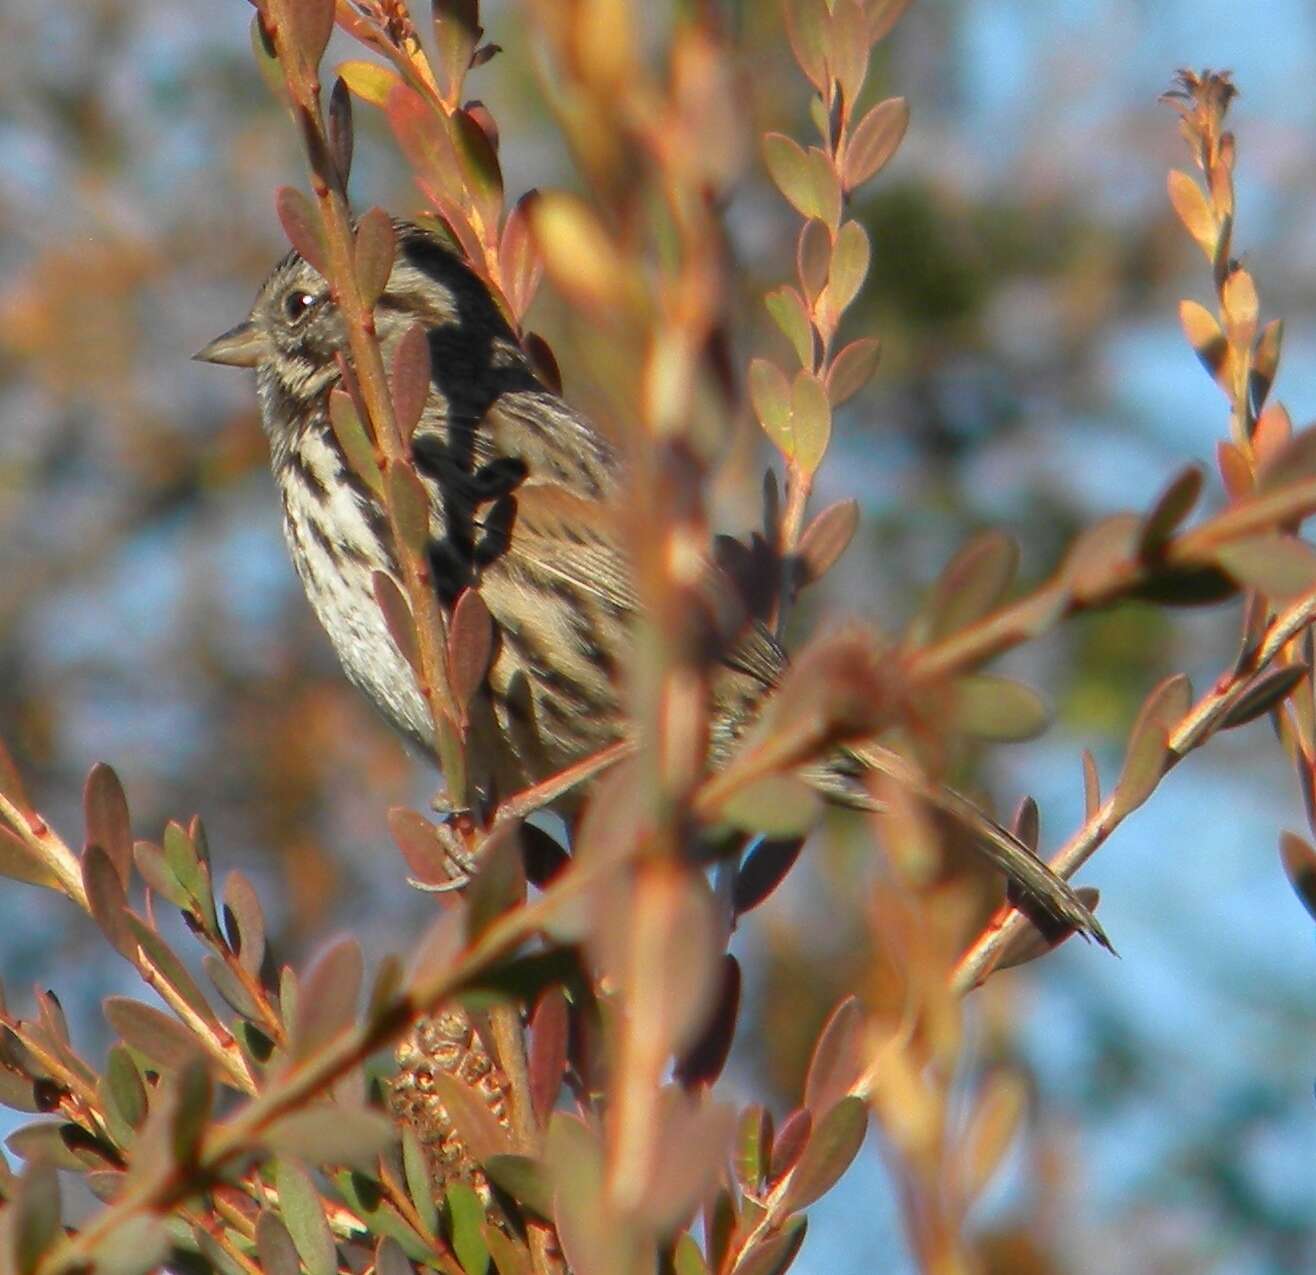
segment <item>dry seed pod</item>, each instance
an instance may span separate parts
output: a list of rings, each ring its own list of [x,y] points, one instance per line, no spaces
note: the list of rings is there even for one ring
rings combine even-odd
[[[470,1183],[487,1207],[491,1199],[488,1181],[457,1130],[455,1122],[436,1092],[434,1077],[439,1072],[469,1087],[481,1099],[502,1128],[511,1128],[507,1110],[507,1080],[482,1043],[465,1011],[452,1005],[432,1017],[421,1018],[399,1044],[395,1056],[400,1068],[390,1087],[389,1104],[395,1120],[412,1127],[423,1150],[438,1194],[449,1181],[460,1180]]]

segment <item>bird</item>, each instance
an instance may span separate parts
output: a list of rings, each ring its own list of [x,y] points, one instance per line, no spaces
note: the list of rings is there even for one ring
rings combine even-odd
[[[386,357],[417,322],[425,329],[430,354],[429,392],[409,447],[428,500],[430,573],[442,607],[451,608],[465,589],[477,589],[491,617],[496,640],[481,701],[487,711],[468,742],[482,786],[516,792],[628,738],[623,673],[640,605],[616,511],[626,489],[623,459],[601,431],[542,381],[483,280],[438,234],[413,222],[395,220],[395,262],[373,312],[377,339]],[[328,398],[342,377],[339,359],[349,351],[346,328],[326,278],[294,249],[274,266],[245,318],[195,354],[200,361],[252,369],[290,554],[307,596],[349,678],[408,741],[433,756],[434,726],[414,672],[390,632],[373,587],[376,572],[402,579],[384,504],[345,456],[331,423]],[[875,745],[837,752],[805,776],[832,801],[863,810],[874,806],[863,776],[867,768],[883,769],[965,825],[974,843],[1005,873],[1035,921],[1107,942],[1099,924],[1073,890],[1020,841],[953,790],[924,779],[915,764]],[[710,755],[714,763],[733,752],[788,669],[787,654],[765,625],[752,621],[723,649],[710,679]]]

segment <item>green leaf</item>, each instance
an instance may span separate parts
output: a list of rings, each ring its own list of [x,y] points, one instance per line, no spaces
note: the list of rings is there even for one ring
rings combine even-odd
[[[0,876],[24,883],[52,889],[62,889],[60,877],[16,834],[0,823]]]
[[[779,190],[802,216],[826,221],[815,188],[810,157],[794,139],[781,133],[772,132],[765,135],[762,142],[764,160],[770,175]]]
[[[709,1268],[697,1243],[691,1234],[684,1232],[678,1239],[673,1256],[673,1266],[675,1275],[710,1275]]]
[[[484,1208],[473,1189],[465,1182],[455,1181],[447,1186],[445,1194],[451,1220],[453,1248],[466,1275],[486,1275],[489,1265],[490,1255],[483,1236]]]
[[[1215,552],[1218,563],[1238,584],[1257,590],[1268,598],[1283,600],[1305,593],[1316,585],[1316,549],[1293,536],[1277,535],[1262,535],[1224,545]]]
[[[337,1104],[317,1104],[285,1115],[274,1122],[262,1137],[262,1142],[277,1155],[313,1164],[368,1168],[376,1158],[396,1141],[396,1132],[390,1120],[380,1111]]]
[[[150,1006],[127,998],[111,997],[104,1002],[103,1007],[106,1019],[126,1044],[163,1069],[174,1070],[183,1067],[201,1052],[202,1047],[196,1037],[175,1019]]]
[[[791,393],[791,429],[793,445],[790,455],[805,473],[810,474],[816,471],[824,456],[830,439],[831,423],[831,407],[823,383],[810,372],[801,370],[796,376]]]
[[[337,1275],[338,1267],[336,1246],[317,1191],[310,1177],[304,1169],[290,1161],[281,1159],[275,1162],[274,1179],[279,1201],[279,1212],[301,1259],[310,1275]]]
[[[786,284],[765,296],[765,304],[771,315],[791,344],[801,366],[812,368],[814,360],[815,334],[804,300],[796,289]]]
[[[804,833],[815,825],[821,813],[822,804],[819,794],[803,780],[791,775],[771,775],[741,787],[723,804],[719,812],[721,818],[735,827],[772,837],[787,837]]]
[[[408,1192],[427,1237],[432,1239],[437,1235],[439,1222],[435,1188],[427,1159],[414,1128],[409,1122],[402,1125],[402,1145],[404,1174]]]
[[[553,1213],[554,1180],[547,1165],[542,1161],[529,1156],[516,1154],[499,1154],[489,1158],[484,1164],[485,1171],[493,1182],[519,1203],[545,1220],[551,1220]]]
[[[751,402],[761,426],[779,450],[788,455],[792,441],[791,430],[791,387],[784,374],[777,366],[764,359],[756,358],[751,362],[749,372],[749,386]]]
[[[835,321],[842,315],[857,295],[867,276],[870,262],[870,247],[867,234],[858,221],[849,221],[840,227],[832,252],[829,273],[829,281],[824,297],[828,311]]]
[[[455,148],[460,158],[465,183],[483,224],[483,237],[487,243],[495,243],[502,209],[504,188],[500,164],[491,139],[468,109],[456,110],[450,118]]]
[[[384,482],[375,453],[375,448],[348,394],[337,387],[329,395],[329,412],[331,427],[352,472],[378,497],[383,498]]]
[[[815,1126],[804,1152],[794,1170],[780,1207],[783,1213],[796,1211],[806,1207],[824,1194],[837,1182],[858,1153],[865,1136],[867,1125],[867,1106],[861,1097],[850,1095],[837,1102]]]
[[[1049,713],[1044,702],[1036,691],[1022,683],[994,674],[972,674],[958,680],[954,687],[954,725],[965,734],[983,739],[1005,742],[1033,739],[1047,729]]]
[[[42,1258],[55,1242],[60,1230],[61,1200],[58,1178],[53,1165],[35,1162],[30,1164],[20,1181],[11,1205],[14,1211],[10,1226],[16,1268],[20,1275],[28,1275],[36,1269]]]
[[[396,460],[389,463],[385,477],[385,485],[389,505],[396,523],[398,534],[405,550],[420,558],[426,553],[430,539],[428,500],[424,488],[414,470],[404,462]]]

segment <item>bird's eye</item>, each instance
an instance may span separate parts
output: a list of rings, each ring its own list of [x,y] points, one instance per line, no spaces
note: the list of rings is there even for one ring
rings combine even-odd
[[[283,305],[286,316],[289,320],[294,322],[302,318],[317,303],[318,299],[316,295],[303,290],[294,290],[285,297]]]

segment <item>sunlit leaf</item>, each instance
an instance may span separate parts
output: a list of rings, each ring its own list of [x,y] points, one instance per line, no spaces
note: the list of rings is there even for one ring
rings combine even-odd
[[[908,104],[904,98],[891,98],[878,103],[868,111],[855,127],[845,148],[842,173],[845,190],[848,194],[875,176],[892,158],[904,137],[909,121]]]
[[[1189,343],[1210,375],[1228,391],[1230,356],[1228,343],[1215,317],[1200,304],[1190,300],[1180,302],[1179,312],[1181,323]]]
[[[801,366],[812,368],[814,359],[815,335],[808,312],[800,294],[792,287],[785,285],[765,295],[765,303],[772,316],[791,344]]]
[[[1169,198],[1184,227],[1206,255],[1208,261],[1212,261],[1215,255],[1217,236],[1217,227],[1214,215],[1200,186],[1189,174],[1180,170],[1170,170],[1167,183]]]
[[[865,1053],[864,1014],[858,1000],[852,994],[839,1002],[820,1032],[809,1064],[804,1087],[804,1105],[813,1113],[828,1111],[851,1090],[863,1072],[867,1061]]]
[[[559,290],[570,299],[593,310],[610,311],[622,301],[629,268],[617,251],[610,237],[592,210],[580,198],[560,192],[546,192],[529,207],[530,225],[545,268]]]
[[[376,63],[360,60],[352,60],[340,64],[337,69],[338,76],[345,82],[350,91],[363,100],[380,109],[387,108],[391,91],[402,84],[399,77],[392,69]]]
[[[490,1255],[484,1240],[482,1230],[485,1210],[474,1190],[465,1182],[455,1181],[447,1185],[445,1192],[451,1223],[452,1243],[465,1275],[484,1275],[489,1268]]]
[[[989,1074],[979,1094],[957,1155],[961,1165],[961,1179],[966,1199],[973,1200],[991,1179],[1016,1135],[1027,1104],[1027,1088],[1019,1074],[1005,1069],[996,1069]]]
[[[795,1211],[806,1207],[828,1191],[839,1179],[859,1152],[867,1129],[867,1107],[864,1099],[851,1094],[841,1099],[817,1122],[800,1159],[793,1172],[781,1206],[783,1212]]]

